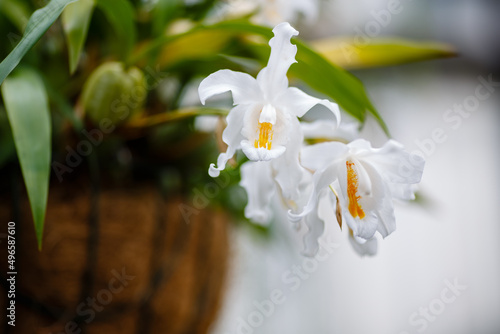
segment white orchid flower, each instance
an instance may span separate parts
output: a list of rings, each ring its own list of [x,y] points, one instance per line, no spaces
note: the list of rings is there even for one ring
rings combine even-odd
[[[285,217],[288,210],[295,211],[307,204],[307,201],[312,190],[312,174],[303,168],[298,170],[294,168],[288,168],[289,163],[285,157],[287,153],[271,161],[248,161],[241,166],[241,180],[240,184],[247,192],[248,200],[245,210],[245,217],[249,219],[253,222],[262,225],[268,225],[273,219],[273,215],[282,210]],[[324,230],[324,225],[318,210],[315,210],[299,221],[295,222],[294,227],[297,233],[297,237],[302,243],[302,254],[308,256],[314,256],[317,252],[319,248],[318,239],[322,234]],[[287,180],[297,188],[298,192],[288,194],[283,189],[283,180]],[[294,171],[293,175],[290,174],[290,169]]]
[[[273,196],[278,195],[283,205],[286,209],[295,211],[307,204],[307,201],[312,190],[312,174],[300,165],[299,155],[303,136],[299,133],[291,138],[289,147],[284,154],[270,161],[248,161],[241,166],[241,180],[240,185],[246,190],[248,197],[248,202],[245,208],[245,216],[249,219],[260,224],[267,224],[271,219],[271,209]]]
[[[223,140],[228,146],[227,151],[218,155],[217,166],[210,164],[209,173],[212,177],[217,177],[228,161],[240,147],[251,161],[268,161],[283,155],[288,148],[292,138],[300,133],[300,127],[297,117],[301,117],[314,106],[318,104],[325,106],[334,114],[339,123],[340,113],[337,105],[327,100],[315,98],[294,87],[288,87],[288,80],[286,74],[289,68],[295,61],[297,47],[290,42],[292,36],[298,35],[297,31],[285,22],[278,25],[273,29],[274,37],[270,40],[271,52],[267,66],[260,71],[256,79],[245,73],[228,70],[220,70],[210,75],[201,82],[198,91],[202,105],[210,97],[224,92],[231,91],[235,107],[230,111],[227,117],[227,126],[223,133]]]
[[[372,148],[369,142],[361,138],[346,145],[338,142],[329,142],[308,146],[301,151],[301,162],[304,167],[314,171],[314,190],[307,204],[301,213],[289,213],[290,219],[299,220],[316,210],[320,194],[328,187],[337,187],[340,193],[339,200],[344,218],[358,243],[371,240],[377,231],[385,238],[396,229],[392,198],[409,199],[414,198],[415,184],[420,182],[425,161],[420,156],[412,156],[404,150],[402,145],[393,140],[388,141],[381,149]]]

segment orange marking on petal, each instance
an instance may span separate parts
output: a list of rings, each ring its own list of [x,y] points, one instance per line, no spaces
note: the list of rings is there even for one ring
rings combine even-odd
[[[266,148],[267,150],[271,150],[273,134],[272,124],[267,122],[262,122],[264,123],[259,123],[259,138],[255,140],[254,144],[255,148]]]
[[[349,211],[354,218],[358,217],[362,219],[366,216],[359,202],[362,197],[357,195],[358,189],[358,175],[355,169],[353,168],[354,164],[353,162],[346,161],[347,173],[347,188],[348,200],[349,202],[348,207]]]

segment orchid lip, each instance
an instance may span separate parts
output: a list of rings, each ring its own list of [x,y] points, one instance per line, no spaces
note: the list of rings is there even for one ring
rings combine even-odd
[[[259,123],[259,135],[258,139],[255,140],[254,144],[255,148],[264,148],[268,150],[271,150],[272,144],[273,134],[273,126],[272,124],[268,122],[263,122],[265,123]]]
[[[365,218],[365,213],[360,203],[361,197],[358,193],[359,181],[358,174],[354,162],[348,160],[346,161],[347,175],[347,183],[348,205],[348,209],[351,214],[353,218],[359,217],[361,219]]]

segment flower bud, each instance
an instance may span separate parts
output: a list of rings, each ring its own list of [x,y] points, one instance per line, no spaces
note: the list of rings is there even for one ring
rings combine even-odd
[[[101,65],[93,72],[87,80],[83,88],[82,97],[83,106],[87,115],[93,122],[98,123],[104,119],[109,119],[115,124],[123,122],[138,112],[142,107],[147,95],[146,86],[146,80],[141,70],[135,67],[131,67],[126,70],[123,63],[115,62],[109,62]]]

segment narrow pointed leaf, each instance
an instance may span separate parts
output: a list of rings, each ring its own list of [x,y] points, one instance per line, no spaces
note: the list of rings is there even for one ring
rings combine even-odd
[[[95,0],[79,0],[79,1],[69,4],[64,10],[61,17],[69,52],[69,57],[70,73],[72,73],[76,70],[82,49],[86,39],[92,14],[95,4]]]
[[[77,0],[51,0],[46,6],[35,11],[30,18],[26,27],[23,37],[12,51],[0,64],[0,85],[9,74],[19,63],[24,56],[42,36],[59,16],[66,5]]]
[[[446,44],[431,42],[419,42],[411,41],[399,38],[383,38],[371,40],[369,44],[365,45],[356,44],[351,38],[343,37],[318,40],[311,43],[312,47],[330,61],[335,64],[344,68],[354,69],[396,65],[401,64],[432,59],[451,57],[456,56],[456,53],[452,47]]]
[[[2,95],[13,135],[15,145],[31,207],[39,249],[41,249],[44,223],[48,193],[48,188],[50,172],[51,142],[51,124],[47,97],[42,79],[34,70],[20,69],[7,79],[1,87]]]

